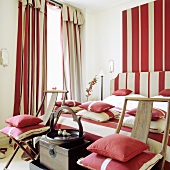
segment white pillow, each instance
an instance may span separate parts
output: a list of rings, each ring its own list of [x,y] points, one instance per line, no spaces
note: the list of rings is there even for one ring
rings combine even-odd
[[[122,109],[122,106],[124,102],[124,100],[126,96],[118,96],[112,95],[108,97],[103,100],[105,102],[112,105],[118,107],[119,105]]]
[[[155,133],[162,133],[165,129],[166,120],[164,119],[160,119],[156,121],[151,121],[150,127],[149,131]],[[134,116],[127,116],[129,117],[124,117],[123,124],[123,126],[126,126],[132,128],[134,124],[135,118]]]
[[[113,109],[109,109],[109,110],[105,112],[103,112],[97,113],[85,110],[85,109],[80,111],[75,114],[83,117],[84,118],[85,118],[97,121],[102,122],[108,121],[110,119],[119,117],[120,113],[119,113],[112,108]],[[109,111],[109,115],[108,112],[108,111]]]
[[[128,94],[130,95],[122,96],[118,96],[112,95],[104,99],[103,101],[116,107],[123,108],[125,98],[127,97],[131,97],[144,98],[145,96],[138,94]],[[126,108],[126,110],[130,110],[134,108],[137,108],[138,104],[138,101],[128,101]]]

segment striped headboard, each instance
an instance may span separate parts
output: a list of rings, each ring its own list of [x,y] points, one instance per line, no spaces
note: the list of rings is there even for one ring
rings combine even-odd
[[[158,95],[160,91],[166,88],[170,88],[170,71],[162,71],[158,72],[145,72],[127,73],[119,73],[117,77],[115,79],[111,80],[111,93],[116,90],[120,89],[125,88],[132,90],[134,94],[139,94],[143,95],[147,97],[150,97]]]

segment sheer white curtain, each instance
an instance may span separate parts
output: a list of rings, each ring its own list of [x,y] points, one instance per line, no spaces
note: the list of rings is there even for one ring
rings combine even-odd
[[[63,4],[62,13],[62,30],[63,60],[63,69],[64,81],[63,79],[64,85],[64,89],[70,90],[69,91],[68,98],[76,100],[81,101],[82,97],[82,68],[81,47],[81,28],[83,24],[84,20],[81,11],[70,6],[64,5]]]

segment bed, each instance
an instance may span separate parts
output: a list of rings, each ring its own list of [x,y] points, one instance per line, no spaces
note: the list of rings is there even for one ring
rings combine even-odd
[[[87,117],[84,117],[83,114],[86,115],[87,113],[81,113],[83,112],[87,112],[86,108],[76,113],[77,115],[81,115],[82,117],[81,121],[83,126],[83,130],[85,131],[86,135],[86,139],[92,141],[92,142],[100,138],[114,133],[118,123],[117,114],[121,114],[121,110],[123,107],[125,97],[149,97],[164,98],[164,96],[158,94],[165,89],[170,89],[170,71],[163,71],[161,72],[152,72],[130,73],[120,73],[115,79],[111,80],[110,84],[111,94],[116,91],[118,91],[121,89],[127,89],[131,91],[130,93],[122,96],[121,93],[117,96],[118,95],[111,95],[104,99],[103,102],[112,105],[116,107],[111,108],[113,113],[115,113],[115,117],[111,119],[103,121],[96,121],[93,116],[92,119],[87,119]],[[160,148],[160,144],[162,140],[162,134],[164,130],[164,115],[158,119],[152,121],[149,134],[148,143],[151,151],[158,152]],[[73,128],[77,128],[77,125],[69,114],[62,114],[58,120],[56,128],[59,129]],[[134,115],[127,114],[127,116],[124,122],[124,126],[122,128],[120,133],[127,135],[130,135],[131,129],[132,124],[133,126],[133,121]],[[170,138],[168,141],[165,169],[170,169]],[[153,107],[161,110],[162,115],[163,115],[162,111],[167,111],[167,103],[159,103],[155,102]],[[127,111],[128,112],[136,108],[138,103],[134,101],[127,104]],[[168,98],[168,95],[165,96]]]

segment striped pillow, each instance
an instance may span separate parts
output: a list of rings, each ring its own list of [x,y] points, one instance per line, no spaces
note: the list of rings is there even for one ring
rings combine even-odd
[[[104,112],[97,113],[95,112],[91,112],[86,110],[82,110],[76,113],[78,114],[75,115],[82,116],[83,118],[90,119],[96,121],[103,122],[107,121],[113,118],[118,118],[120,114],[119,112],[112,110],[114,109],[110,109]]]
[[[162,157],[162,155],[153,153],[154,152],[143,151],[145,152],[143,152],[127,162],[121,162],[114,159],[109,158],[98,154],[97,153],[93,153],[82,159],[78,160],[78,162],[77,162],[79,165],[84,167],[88,169],[94,169],[111,170],[115,169],[118,170],[128,170],[126,169],[135,170],[142,170],[151,169]]]
[[[114,106],[104,102],[100,101],[96,101],[92,102],[86,102],[78,106],[81,108],[85,109],[89,111],[98,113],[107,111],[112,108],[114,107]]]

